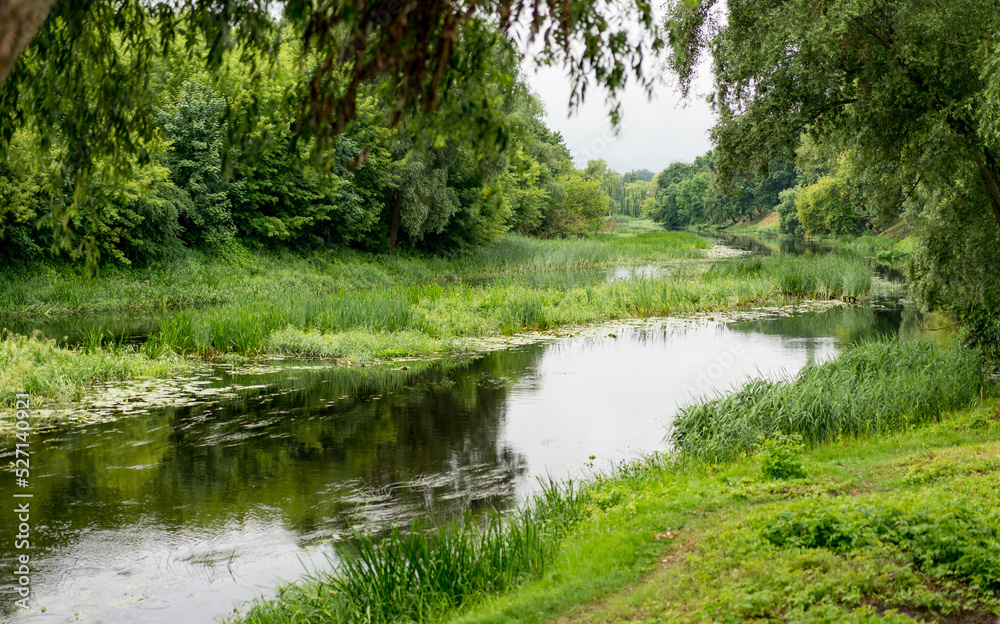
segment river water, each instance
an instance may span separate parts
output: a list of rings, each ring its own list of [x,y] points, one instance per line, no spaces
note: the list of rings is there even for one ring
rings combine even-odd
[[[921,335],[919,314],[904,305],[838,308],[807,314],[776,313],[754,321],[672,320],[623,324],[604,335],[574,338],[502,350],[471,358],[410,365],[406,370],[301,367],[242,378],[256,389],[206,404],[155,410],[111,422],[35,435],[32,446],[31,553],[33,612],[14,611],[10,574],[0,576],[4,599],[0,612],[18,622],[218,622],[253,597],[270,595],[277,582],[336,565],[332,542],[358,531],[378,531],[422,517],[441,519],[470,510],[510,508],[535,489],[539,476],[565,479],[666,447],[663,439],[678,407],[703,396],[732,389],[752,377],[790,376],[808,362],[830,359],[860,339],[889,334]],[[0,559],[7,565],[15,555],[11,539],[0,542]],[[4,472],[0,496],[12,501],[13,477]],[[0,514],[4,536],[13,535],[12,513]],[[232,381],[221,374],[213,384]],[[5,448],[4,465],[13,457]]]

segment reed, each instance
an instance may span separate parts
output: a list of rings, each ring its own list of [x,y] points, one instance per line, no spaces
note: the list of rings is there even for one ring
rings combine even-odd
[[[563,536],[588,513],[589,491],[570,483],[561,486],[549,481],[530,504],[510,514],[489,513],[479,518],[469,516],[436,529],[416,520],[406,532],[395,527],[382,539],[359,534],[338,549],[340,564],[333,572],[317,574],[305,582],[282,586],[274,600],[256,602],[238,621],[252,624],[303,623],[309,622],[358,623],[420,622],[433,620],[484,596],[498,594],[541,574]]]
[[[33,405],[40,406],[80,399],[86,387],[98,382],[131,379],[139,377],[165,377],[187,368],[183,362],[168,356],[152,359],[123,342],[113,345],[104,346],[105,335],[96,334],[90,337],[91,345],[72,350],[59,347],[55,341],[38,335],[29,336],[11,335],[3,331],[0,337],[0,407],[9,407],[13,405],[16,392],[31,394]],[[4,428],[9,413],[0,416],[0,429]]]
[[[921,342],[895,339],[863,342],[832,362],[806,365],[792,381],[754,380],[732,394],[686,407],[675,418],[670,436],[673,446],[684,453],[710,462],[725,462],[752,454],[763,439],[779,434],[800,434],[809,445],[844,438],[857,438],[894,433],[936,417],[939,413],[969,405],[978,398],[984,381],[979,354],[956,346],[941,347]]]
[[[242,353],[278,352],[355,359],[387,357],[379,354],[426,355],[459,346],[459,339],[501,335],[630,317],[662,316],[751,305],[781,304],[804,297],[861,298],[867,293],[873,273],[864,261],[828,257],[809,259],[785,258],[724,260],[702,272],[680,269],[668,277],[648,277],[567,287],[541,288],[524,283],[515,277],[486,284],[434,283],[322,294],[287,295],[210,308],[183,311],[159,322],[162,342],[179,353],[237,352]]]
[[[510,234],[467,255],[448,259],[416,255],[390,257],[347,250],[323,250],[304,255],[282,252],[270,254],[251,253],[237,244],[211,254],[189,251],[172,260],[141,268],[110,265],[101,269],[100,279],[92,283],[83,276],[82,268],[69,264],[45,264],[0,268],[0,316],[30,316],[84,312],[105,312],[245,302],[252,299],[275,299],[294,293],[321,295],[342,291],[454,281],[498,273],[514,273],[704,256],[702,250],[710,245],[690,232],[646,232],[632,236],[602,235],[582,240],[541,240]]]

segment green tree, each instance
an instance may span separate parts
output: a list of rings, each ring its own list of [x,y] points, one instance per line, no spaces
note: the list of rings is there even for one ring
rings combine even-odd
[[[583,234],[597,229],[604,220],[608,204],[608,198],[601,188],[601,181],[587,177],[583,172],[575,171],[558,178],[552,188],[552,200],[540,230],[543,235],[552,236],[569,236]]]
[[[233,238],[237,231],[232,219],[231,202],[223,173],[223,115],[226,105],[224,98],[215,93],[213,89],[195,80],[185,82],[172,105],[162,110],[160,114],[164,135],[170,143],[166,160],[173,183],[191,196],[190,208],[180,215],[188,239],[192,244],[213,246],[224,244]]]
[[[797,196],[799,191],[799,187],[793,187],[780,192],[779,195],[779,202],[776,208],[779,218],[779,231],[783,234],[794,236],[799,236],[805,233],[804,229],[799,219],[797,209]]]
[[[819,179],[816,183],[800,189],[795,196],[795,203],[799,222],[807,234],[857,234],[860,229],[860,220],[850,200],[850,190],[844,180],[838,177],[828,176]]]

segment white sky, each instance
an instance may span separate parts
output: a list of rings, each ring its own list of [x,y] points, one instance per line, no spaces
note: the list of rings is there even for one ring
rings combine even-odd
[[[601,158],[608,162],[609,167],[621,173],[644,168],[658,173],[674,161],[689,162],[711,148],[708,133],[715,120],[704,97],[710,88],[710,82],[703,76],[696,84],[697,91],[685,102],[671,86],[662,84],[657,87],[653,101],[648,100],[645,92],[638,84],[627,87],[622,97],[621,130],[617,137],[612,130],[603,92],[588,90],[587,100],[573,115],[569,117],[570,82],[561,68],[547,67],[534,71],[529,59],[527,73],[532,90],[539,95],[546,107],[546,124],[553,130],[560,131],[578,167],[583,168],[588,160]]]
[[[545,102],[547,127],[561,132],[577,166],[583,168],[590,159],[605,159],[611,168],[621,173],[644,168],[657,173],[676,161],[689,161],[711,149],[708,133],[715,120],[704,97],[713,89],[710,63],[704,61],[699,68],[690,99],[683,101],[674,87],[662,83],[657,86],[651,102],[642,86],[629,84],[619,98],[622,104],[620,131],[617,136],[610,125],[604,91],[593,84],[583,105],[571,116],[569,110],[570,83],[563,68],[547,67],[536,69],[532,55],[539,47],[539,42],[525,45],[525,68],[531,88]],[[633,42],[648,41],[631,13],[608,13],[613,29],[624,26]],[[647,75],[659,75],[662,59],[647,55],[642,60],[643,73]],[[654,20],[659,24],[663,15],[655,15]],[[527,33],[522,29],[519,40]]]

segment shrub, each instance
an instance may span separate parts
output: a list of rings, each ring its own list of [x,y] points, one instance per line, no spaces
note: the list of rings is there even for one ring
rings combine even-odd
[[[806,474],[801,462],[805,447],[800,434],[794,434],[787,436],[779,436],[763,439],[758,455],[762,473],[766,478],[776,480],[803,478]]]

